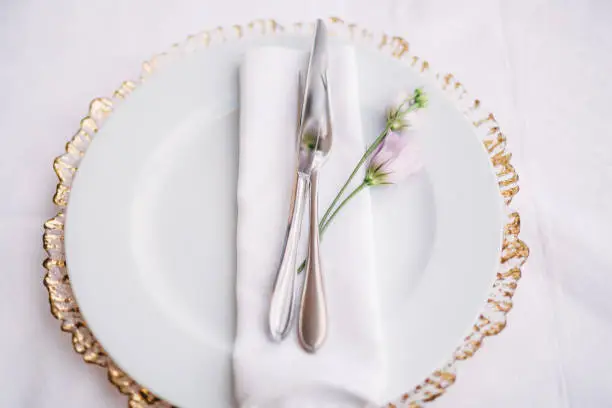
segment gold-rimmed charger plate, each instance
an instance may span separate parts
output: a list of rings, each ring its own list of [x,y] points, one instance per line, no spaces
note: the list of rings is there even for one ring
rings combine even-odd
[[[505,148],[505,138],[499,129],[493,115],[483,110],[479,101],[470,99],[462,85],[451,75],[440,75],[432,73],[427,62],[409,54],[408,43],[398,37],[378,36],[333,18],[333,28],[350,39],[356,38],[376,44],[382,51],[406,62],[418,71],[436,81],[474,125],[475,132],[484,144],[495,167],[501,193],[507,204],[507,217],[500,267],[490,298],[470,334],[458,348],[445,366],[435,372],[419,386],[399,398],[395,405],[417,405],[442,395],[445,389],[455,381],[454,367],[457,361],[468,358],[479,348],[484,337],[499,333],[505,325],[505,316],[512,306],[512,297],[520,275],[520,267],[527,257],[528,249],[518,238],[520,226],[518,214],[510,209],[509,204],[518,190],[516,173],[510,163],[510,155]],[[52,309],[55,316],[62,321],[63,329],[72,333],[75,349],[84,355],[86,361],[108,367],[111,381],[119,385],[121,390],[130,396],[131,405],[165,404],[126,376],[109,358],[86,326],[74,298],[66,270],[63,237],[64,215],[73,178],[79,163],[89,143],[115,106],[125,98],[159,66],[192,51],[216,43],[250,36],[267,35],[294,30],[298,32],[308,30],[309,26],[297,25],[286,29],[271,21],[260,21],[245,27],[235,26],[227,30],[219,29],[189,37],[186,42],[174,46],[170,52],[154,58],[143,65],[143,75],[139,80],[125,82],[115,93],[112,98],[100,98],[93,101],[90,107],[90,114],[82,122],[79,130],[67,147],[67,153],[56,160],[54,166],[60,180],[54,200],[59,207],[58,215],[46,223],[45,244],[49,257],[45,264],[48,271],[45,282],[49,290]]]

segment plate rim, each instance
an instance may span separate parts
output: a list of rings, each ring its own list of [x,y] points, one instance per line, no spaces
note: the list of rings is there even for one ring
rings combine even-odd
[[[499,268],[486,303],[468,335],[446,363],[415,387],[388,404],[389,407],[418,407],[440,397],[457,379],[456,367],[459,362],[471,358],[481,346],[484,339],[502,332],[506,325],[506,318],[513,305],[512,299],[521,277],[521,268],[529,254],[529,248],[520,238],[520,214],[509,205],[518,191],[518,174],[510,162],[511,155],[506,146],[506,139],[493,114],[484,109],[479,99],[471,99],[463,85],[451,74],[433,73],[428,62],[411,54],[409,43],[401,37],[374,33],[332,16],[329,20],[331,31],[353,41],[365,41],[376,46],[380,51],[405,62],[421,75],[428,76],[454,102],[473,125],[475,132],[486,149],[505,204],[505,216]],[[226,28],[220,27],[189,36],[184,42],[174,44],[169,51],[157,55],[142,64],[142,72],[137,80],[124,81],[111,97],[95,98],[90,105],[88,115],[81,120],[79,129],[66,146],[66,153],[56,158],[52,166],[59,180],[53,199],[58,213],[44,224],[43,246],[48,256],[43,265],[46,270],[44,285],[48,289],[51,314],[61,322],[61,330],[71,333],[73,347],[87,362],[106,368],[110,382],[129,398],[128,405],[132,407],[170,407],[171,405],[140,385],[118,367],[97,341],[82,316],[70,285],[63,244],[65,216],[72,180],[88,145],[104,121],[112,112],[114,107],[124,99],[158,67],[176,57],[203,47],[245,37],[287,33],[304,34],[312,31],[314,23],[298,23],[285,27],[271,19],[254,21],[245,25],[236,25]]]

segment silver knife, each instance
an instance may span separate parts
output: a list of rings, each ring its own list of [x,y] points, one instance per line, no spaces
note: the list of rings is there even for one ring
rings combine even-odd
[[[328,99],[326,79],[327,71],[327,37],[324,23],[318,19],[316,28],[314,41],[310,56],[305,82],[297,136],[298,140],[297,147],[297,173],[284,245],[271,299],[269,315],[269,327],[271,338],[276,341],[280,341],[288,335],[292,325],[295,303],[297,264],[297,252],[303,213],[312,177],[323,162],[331,146],[331,138]],[[318,218],[313,221],[318,224]],[[313,250],[309,244],[309,251]]]

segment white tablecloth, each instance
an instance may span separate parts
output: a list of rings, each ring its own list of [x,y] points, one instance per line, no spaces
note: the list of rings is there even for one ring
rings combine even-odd
[[[50,163],[74,132],[92,97],[107,94],[137,70],[141,60],[204,28],[247,22],[258,17],[273,17],[284,23],[334,15],[370,28],[404,36],[411,42],[412,52],[427,58],[434,69],[452,71],[468,89],[494,111],[509,139],[523,189],[514,202],[523,215],[523,238],[532,248],[505,332],[488,340],[474,358],[459,366],[457,382],[434,407],[603,407],[612,404],[612,379],[612,248],[609,231],[612,226],[612,145],[608,99],[612,92],[612,3],[604,1],[497,0],[451,1],[383,0],[322,0],[302,1],[264,0],[198,0],[152,1],[6,0],[0,4],[0,139],[3,151],[0,176],[4,196],[0,204],[0,303],[0,407],[122,407],[127,403],[106,380],[104,370],[84,364],[50,315],[42,277],[41,224],[55,212],[50,200],[56,183]]]

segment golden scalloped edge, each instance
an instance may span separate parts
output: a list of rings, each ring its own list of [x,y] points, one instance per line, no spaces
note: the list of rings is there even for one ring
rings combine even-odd
[[[507,219],[504,229],[500,266],[485,307],[467,336],[443,367],[435,371],[420,384],[394,401],[386,404],[387,408],[420,407],[440,397],[457,379],[457,363],[470,358],[481,348],[485,338],[499,334],[506,327],[506,318],[513,306],[512,299],[521,277],[521,268],[530,253],[528,247],[520,238],[520,215],[510,207],[512,199],[519,192],[517,172],[510,162],[511,156],[506,147],[506,139],[492,113],[484,111],[479,100],[470,99],[464,86],[451,74],[432,74],[428,62],[410,54],[410,45],[404,38],[382,34],[378,35],[335,17],[330,19],[331,34],[343,36],[353,41],[370,43],[394,57],[405,61],[417,71],[437,82],[441,89],[453,97],[472,124],[488,152],[497,177],[501,195],[505,198]],[[220,27],[189,36],[183,43],[174,44],[169,51],[155,56],[143,64],[140,79],[122,83],[111,98],[96,98],[90,103],[89,114],[82,120],[78,130],[67,145],[65,153],[54,160],[53,166],[59,181],[53,200],[58,208],[58,214],[44,224],[43,246],[48,256],[43,265],[47,272],[43,281],[49,293],[49,301],[52,315],[60,321],[62,330],[71,334],[73,347],[87,363],[95,364],[107,369],[109,381],[128,397],[128,406],[132,408],[167,408],[171,406],[134,381],[113,362],[87,327],[74,297],[66,267],[64,248],[64,214],[68,201],[73,178],[89,144],[106,118],[111,114],[115,106],[124,99],[155,70],[182,55],[210,45],[245,36],[267,35],[288,30],[273,20],[256,20],[244,26],[236,25],[229,28]],[[314,23],[296,23],[290,29],[296,33],[313,31]]]

